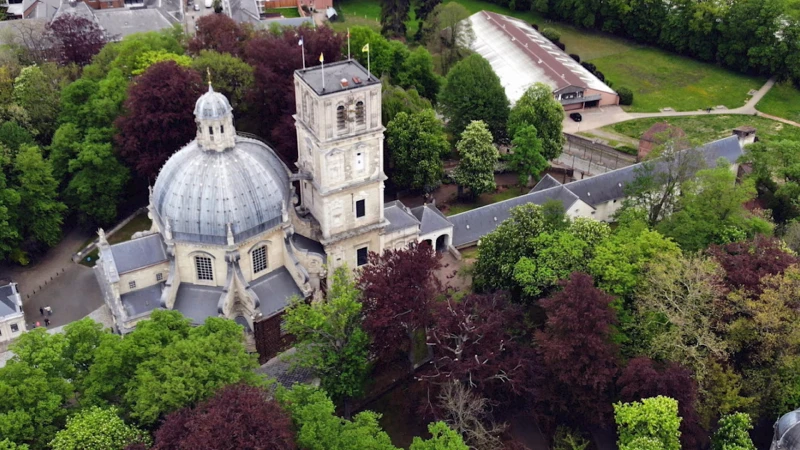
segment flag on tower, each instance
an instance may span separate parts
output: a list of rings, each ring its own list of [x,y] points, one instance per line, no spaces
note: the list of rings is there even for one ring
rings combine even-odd
[[[303,69],[304,71],[306,68],[305,64],[304,47],[304,41],[302,35],[299,40],[298,45],[301,46],[301,54]]]
[[[302,36],[299,40],[298,44],[299,46],[303,46],[303,40]]]
[[[370,60],[370,54],[369,47],[369,43],[368,43],[363,46],[362,51],[367,53],[368,63],[368,71],[369,79],[371,79]]]
[[[362,49],[362,52],[366,52],[369,53],[369,43],[368,43],[364,45]]]
[[[319,60],[322,64],[324,61],[324,55],[325,54],[321,53],[319,59]]]

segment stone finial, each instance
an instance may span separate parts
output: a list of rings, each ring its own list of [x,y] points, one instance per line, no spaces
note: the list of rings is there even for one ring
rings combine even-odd
[[[282,200],[281,206],[282,220],[284,222],[288,222],[289,219],[288,214],[287,206],[285,200]]]
[[[165,222],[164,235],[166,240],[172,240],[173,238],[171,228],[170,220],[167,216],[167,218],[165,218]]]
[[[98,228],[97,233],[99,237],[99,241],[98,241],[100,245],[108,245],[108,243],[105,232],[104,232],[103,228]]]
[[[234,236],[232,230],[231,223],[227,223],[227,245],[232,246],[234,245]]]

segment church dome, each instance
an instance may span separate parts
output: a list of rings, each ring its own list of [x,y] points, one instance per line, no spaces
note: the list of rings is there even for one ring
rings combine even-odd
[[[220,151],[206,151],[195,140],[171,156],[160,171],[154,186],[151,199],[152,209],[157,215],[163,231],[168,221],[173,238],[177,240],[226,245],[229,223],[236,242],[248,238],[282,223],[284,208],[290,208],[290,184],[287,168],[269,147],[257,140],[235,136],[235,145]],[[214,96],[202,101],[206,94],[196,103],[202,114],[206,114],[206,108],[214,109],[208,114],[217,114],[217,105],[211,105]]]
[[[195,106],[194,113],[196,120],[215,120],[220,119],[232,113],[232,108],[227,98],[222,94],[214,91],[210,84],[209,90],[198,99]]]

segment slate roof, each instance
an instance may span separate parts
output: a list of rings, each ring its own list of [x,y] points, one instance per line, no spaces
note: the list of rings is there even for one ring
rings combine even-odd
[[[384,204],[384,217],[390,224],[385,228],[385,232],[388,233],[420,225],[420,221],[399,201],[394,201]]]
[[[562,183],[555,179],[550,174],[546,174],[534,187],[530,192],[532,193],[558,186],[562,185]]]
[[[452,227],[453,225],[435,205],[428,204],[411,209],[411,213],[421,222],[419,235],[423,235]]]
[[[127,241],[110,246],[113,257],[118,274],[121,274],[150,266],[167,261],[167,253],[161,235],[157,233]]]
[[[163,284],[159,283],[154,285],[119,295],[126,314],[129,318],[149,312],[159,307]]]
[[[354,89],[376,84],[380,84],[380,79],[371,76],[364,67],[355,60],[346,60],[324,65],[324,84],[325,88],[323,91],[323,79],[322,75],[323,69],[319,65],[295,71],[299,77],[319,95],[323,95],[338,92]],[[343,87],[340,82],[342,79],[346,79],[348,83],[346,87]],[[360,83],[355,83],[354,78],[361,79]]]
[[[256,373],[262,374],[277,381],[283,386],[290,389],[294,383],[305,384],[316,384],[317,379],[314,375],[312,370],[300,367],[292,368],[291,360],[291,356],[295,351],[293,348],[271,359],[257,369]]]
[[[635,179],[638,175],[638,169],[648,162],[631,165],[589,178],[568,183],[565,186],[586,203],[593,206],[624,197],[624,186]],[[709,168],[715,166],[716,160],[721,157],[733,163],[742,155],[743,151],[736,136],[731,136],[704,145],[694,150],[686,150],[682,152],[699,151],[703,156],[705,163]],[[665,162],[655,159],[650,162],[656,164],[656,172],[660,168],[665,167]]]
[[[249,323],[246,318],[240,315],[236,316],[234,320],[237,324],[242,325],[245,331],[252,332],[252,330]]]
[[[168,28],[172,26],[171,22],[158,9],[140,8],[135,9],[119,8],[113,8],[109,9],[97,10],[93,12],[98,22],[106,31],[110,38],[115,39],[120,39],[131,34],[143,32],[157,31]]]
[[[291,238],[293,243],[298,249],[319,254],[326,258],[326,253],[322,244],[316,241],[296,233],[294,233]]]
[[[491,232],[501,223],[510,216],[510,210],[514,207],[529,203],[541,205],[550,200],[557,200],[562,202],[565,210],[569,209],[579,198],[563,185],[527,194],[507,200],[478,208],[448,217],[449,221],[453,223],[453,245],[457,247],[476,242],[482,237]]]
[[[283,266],[251,282],[250,285],[253,291],[258,295],[260,302],[260,309],[264,317],[269,317],[282,310],[288,305],[290,299],[294,296],[303,297],[303,293],[298,287],[288,270]]]
[[[85,2],[77,2],[71,3],[67,1],[63,1],[52,19],[55,20],[63,15],[70,14],[84,18],[90,21],[97,22],[95,15],[91,8]]]
[[[198,325],[203,324],[207,317],[218,317],[218,304],[223,291],[223,287],[198,285],[182,282],[179,287],[173,308],[179,311],[186,317],[192,319],[193,323]]]
[[[6,285],[0,286],[0,317],[1,317],[21,312],[18,302],[22,302],[14,284],[8,284]]]

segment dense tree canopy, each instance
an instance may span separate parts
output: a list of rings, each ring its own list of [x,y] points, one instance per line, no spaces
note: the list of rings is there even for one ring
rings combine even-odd
[[[142,444],[149,444],[150,440],[146,433],[124,423],[114,408],[105,409],[96,407],[92,407],[77,414],[67,420],[66,427],[57,433],[50,445],[53,450],[71,450],[94,449],[123,450],[129,445]]]
[[[426,109],[410,115],[404,112],[398,113],[388,125],[385,133],[386,139],[386,144],[390,157],[392,172],[392,180],[398,187],[429,192],[439,185],[444,172],[442,158],[448,154],[450,150],[443,127],[432,109]]]
[[[448,119],[447,128],[455,136],[460,136],[470,123],[474,121],[481,121],[485,122],[494,139],[500,141],[505,139],[506,122],[508,118],[508,100],[499,79],[492,69],[488,61],[477,54],[473,54],[455,65],[448,73],[445,85],[440,93],[438,101],[443,114]]]
[[[621,450],[681,450],[679,439],[680,434],[679,427],[681,419],[678,415],[678,402],[668,397],[659,396],[629,403],[618,403],[614,405],[616,422],[618,427],[618,445]]]
[[[512,143],[513,147],[512,152],[508,157],[508,162],[509,168],[518,174],[520,186],[526,186],[531,179],[538,181],[541,173],[549,167],[549,163],[543,155],[543,144],[534,125],[528,125],[518,130],[513,137]]]
[[[187,46],[189,52],[196,55],[200,54],[204,50],[210,50],[223,54],[227,54],[237,57],[241,56],[245,43],[250,36],[251,31],[244,26],[239,24],[235,21],[225,14],[212,14],[208,15],[204,15],[198,19],[196,23],[197,29],[193,36],[189,41]]]
[[[458,184],[460,193],[465,188],[469,189],[469,194],[473,199],[481,194],[494,191],[496,187],[494,175],[494,167],[500,155],[492,142],[492,135],[483,121],[473,121],[466,128],[456,146],[460,158],[459,165],[453,173],[453,179]]]
[[[564,115],[563,107],[553,97],[551,88],[543,83],[536,83],[530,86],[515,104],[508,116],[508,135],[514,139],[525,126],[533,126],[537,130],[537,135],[542,142],[541,155],[548,161],[555,159],[561,154],[563,145],[565,141],[562,132],[562,123]]]
[[[107,42],[107,35],[97,22],[75,14],[63,14],[58,16],[51,22],[47,24],[47,28],[57,44],[60,64],[67,64],[72,63],[81,66],[89,64],[93,56],[98,53]]]

